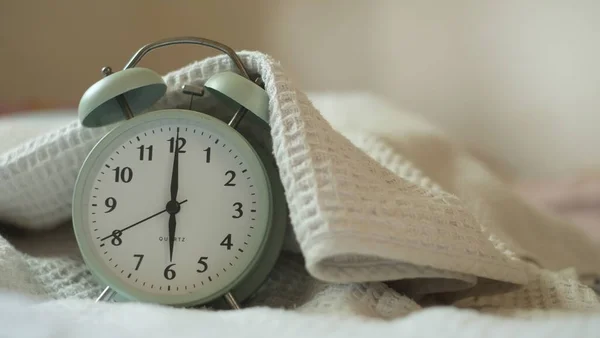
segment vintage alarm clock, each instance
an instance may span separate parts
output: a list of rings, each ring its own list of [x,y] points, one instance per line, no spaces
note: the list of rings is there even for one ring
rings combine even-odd
[[[85,92],[79,104],[79,116],[82,126],[90,128],[116,124],[95,146],[84,160],[74,187],[72,213],[74,231],[83,259],[93,275],[106,287],[97,300],[148,302],[182,307],[224,305],[237,309],[260,288],[274,266],[282,248],[288,217],[287,203],[273,155],[268,120],[268,96],[258,79],[253,81],[238,56],[231,48],[212,40],[193,37],[182,37],[158,41],[140,48],[122,70],[114,73],[107,66],[102,70],[104,77]],[[227,54],[234,62],[238,72],[229,71],[213,74],[202,87],[186,86],[180,89],[191,97],[189,106],[146,111],[166,93],[167,87],[161,76],[149,69],[134,66],[151,50],[174,44],[196,44],[215,48]],[[222,104],[211,112],[193,107],[194,100],[209,96]]]

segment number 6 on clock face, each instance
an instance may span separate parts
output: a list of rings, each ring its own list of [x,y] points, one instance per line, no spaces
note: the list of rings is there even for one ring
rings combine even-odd
[[[89,156],[79,174],[73,201],[73,218],[75,233],[86,262],[100,279],[127,298],[166,304],[186,305],[205,302],[225,294],[249,273],[263,250],[270,230],[272,211],[272,200],[270,184],[262,162],[250,144],[236,131],[221,121],[206,115],[186,110],[170,109],[143,114],[118,126],[99,142]]]

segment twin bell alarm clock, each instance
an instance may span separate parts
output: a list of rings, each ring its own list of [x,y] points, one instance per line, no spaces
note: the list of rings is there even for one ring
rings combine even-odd
[[[211,306],[239,309],[265,282],[281,251],[288,218],[287,204],[272,150],[269,124],[268,97],[259,78],[253,80],[235,52],[221,43],[196,37],[184,37],[163,40],[141,47],[121,71],[113,72],[108,66],[102,69],[104,77],[85,92],[79,104],[79,118],[84,128],[115,125],[93,148],[84,161],[77,178],[73,194],[72,217],[75,236],[84,261],[95,278],[105,287],[96,301],[137,301],[184,307]],[[134,66],[150,51],[175,44],[195,44],[215,48],[227,54],[238,69],[214,74],[201,86],[186,85],[177,89],[191,96],[189,104],[151,111],[151,106],[165,95],[167,87],[161,76],[149,69]],[[221,103],[210,111],[198,107],[207,96]]]

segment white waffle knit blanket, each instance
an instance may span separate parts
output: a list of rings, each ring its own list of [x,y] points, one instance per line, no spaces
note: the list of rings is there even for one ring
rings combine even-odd
[[[357,102],[347,107],[325,100],[316,105],[289,82],[278,63],[261,53],[245,52],[239,54],[250,72],[261,74],[270,98],[270,121],[276,157],[290,209],[289,243],[265,287],[244,310],[225,313],[193,309],[176,309],[145,304],[98,304],[91,301],[103,288],[94,281],[81,261],[69,225],[71,196],[76,175],[86,155],[108,128],[84,129],[75,121],[22,142],[0,153],[0,220],[15,228],[42,231],[2,235],[0,239],[0,288],[9,292],[0,299],[0,337],[202,337],[239,335],[263,337],[417,336],[477,337],[483,334],[541,336],[551,331],[554,336],[598,336],[600,303],[594,291],[583,283],[581,276],[600,276],[600,248],[593,246],[577,229],[530,208],[487,169],[433,127],[401,112],[377,111],[378,105],[362,111]],[[234,68],[226,56],[205,59],[164,76],[170,90],[152,109],[170,107],[189,99],[178,91],[182,84],[201,84],[213,73]],[[387,127],[375,130],[368,127],[379,121]],[[34,296],[33,301],[21,297]]]

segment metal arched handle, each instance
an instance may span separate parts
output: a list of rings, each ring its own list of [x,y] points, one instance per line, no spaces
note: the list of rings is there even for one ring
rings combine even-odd
[[[211,47],[221,51],[229,56],[245,78],[250,79],[249,75],[241,60],[234,50],[227,46],[218,42],[204,38],[192,37],[175,37],[156,41],[144,46],[137,51],[123,69],[134,68],[144,56],[152,50],[171,45],[180,44],[193,44]]]

